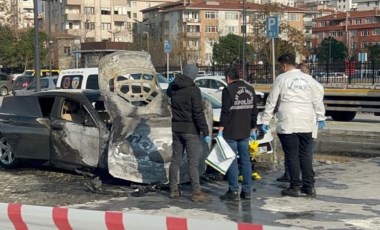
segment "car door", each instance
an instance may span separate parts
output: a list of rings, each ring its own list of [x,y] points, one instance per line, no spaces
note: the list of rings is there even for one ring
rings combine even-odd
[[[49,128],[50,121],[48,115],[43,112],[49,110],[45,106],[43,111],[41,107],[43,103],[35,96],[24,96],[22,97],[4,97],[0,109],[0,113],[7,114],[0,122],[0,132],[10,146],[17,158],[42,159],[49,159],[50,151],[50,141],[49,137],[50,133],[50,126]]]
[[[204,92],[208,94],[212,94],[214,91],[215,90],[210,87],[210,79],[200,78],[196,78],[198,79],[194,79],[196,80],[194,81],[197,86]]]
[[[210,79],[210,86],[211,92],[210,94],[214,97],[219,100],[221,100],[222,91],[225,86],[226,86],[224,82],[222,80],[216,79]]]
[[[62,163],[75,166],[84,166],[97,167],[99,162],[100,155],[99,146],[100,140],[99,129],[94,118],[89,111],[91,105],[90,103],[86,104],[76,99],[68,97],[61,97],[57,102],[55,106],[55,112],[54,119],[52,119],[52,133],[51,137],[52,149],[53,149],[51,158],[52,160],[52,164],[58,164]]]

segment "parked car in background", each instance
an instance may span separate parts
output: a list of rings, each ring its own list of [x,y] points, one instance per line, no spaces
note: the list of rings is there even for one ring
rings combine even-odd
[[[11,77],[7,74],[2,72],[0,72],[0,96],[4,96],[8,95],[11,90],[12,86],[12,81]]]
[[[161,73],[161,75],[168,79],[170,81],[175,78],[178,74],[182,74],[181,73],[180,71],[169,71],[168,74],[165,72]]]
[[[50,70],[48,69],[41,69],[40,72],[40,76],[43,77],[50,76]],[[34,76],[35,74],[35,70],[25,70],[23,73],[23,75],[30,75]],[[60,72],[60,70],[54,69],[52,69],[51,72],[51,76],[58,76]]]
[[[158,73],[156,73],[157,78],[160,88],[164,90],[168,88],[169,82],[162,74]]]
[[[20,73],[12,73],[14,74],[10,74],[10,76],[12,80],[12,82],[16,80],[17,78],[18,77],[24,74]]]
[[[72,69],[62,70],[59,75],[57,82],[57,88],[66,89],[99,89],[98,78],[98,68],[80,68],[76,69]]]
[[[204,92],[211,95],[212,96],[219,100],[221,100],[222,91],[227,85],[227,83],[224,76],[207,76],[205,77],[197,77],[194,81],[197,86]],[[257,105],[259,109],[263,109],[265,105],[264,93],[263,93],[259,91],[255,91],[256,95]],[[251,83],[245,82],[249,85]]]
[[[35,78],[34,76],[28,75],[20,75],[22,76],[18,76],[16,80],[13,82],[12,87],[12,94],[15,95],[15,91],[18,90],[20,90],[29,86],[29,85]]]
[[[45,91],[49,90],[56,89],[57,79],[59,78],[56,76],[52,76],[54,77],[45,77],[40,79],[40,87],[41,91]],[[27,87],[20,90],[15,90],[15,91],[14,95],[17,96],[24,95],[28,95],[33,93],[36,92],[36,82],[34,79]]]

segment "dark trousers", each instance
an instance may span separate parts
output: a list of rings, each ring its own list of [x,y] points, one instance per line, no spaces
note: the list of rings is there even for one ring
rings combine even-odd
[[[315,174],[312,167],[313,158],[312,154],[313,142],[312,133],[294,133],[292,134],[278,134],[283,150],[285,154],[285,160],[289,170],[290,180],[290,187],[298,187],[302,185],[303,187],[308,188],[314,187],[315,180],[314,179]],[[300,179],[300,171],[302,174],[302,182]]]
[[[173,152],[171,163],[169,169],[169,177],[170,189],[174,190],[178,189],[179,177],[179,172],[184,152],[186,150],[188,161],[188,167],[192,189],[193,193],[201,190],[199,179],[199,163],[200,153],[202,149],[200,140],[199,135],[191,134],[173,133],[173,142],[172,146]]]

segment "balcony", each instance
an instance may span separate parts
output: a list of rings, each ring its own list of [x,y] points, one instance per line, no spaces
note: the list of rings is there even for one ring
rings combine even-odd
[[[184,48],[186,49],[184,50],[191,51],[199,51],[200,49],[200,47],[196,46],[188,46]]]
[[[308,33],[306,33],[304,34],[305,40],[311,40],[313,38],[312,34]]]
[[[81,19],[81,14],[68,13],[67,15],[66,13],[67,21],[80,21]]]
[[[201,37],[201,33],[199,32],[186,32],[186,37],[189,38],[200,38]]]
[[[188,19],[190,18],[183,18],[183,22],[188,24],[189,25],[199,25],[200,23],[200,19],[192,18]]]
[[[126,22],[128,20],[128,16],[126,15],[113,15],[113,20],[115,21],[122,22]]]
[[[67,0],[67,5],[81,5],[82,1],[80,0]]]

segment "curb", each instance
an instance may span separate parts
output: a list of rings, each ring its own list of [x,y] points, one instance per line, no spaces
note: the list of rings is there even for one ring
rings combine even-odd
[[[98,211],[79,209],[75,209],[59,207],[50,207],[26,205],[11,203],[0,203],[0,229],[4,230],[11,229],[21,230],[36,229],[81,230],[138,230],[195,230],[203,229],[228,230],[274,230],[289,229],[285,227],[264,226],[260,224],[238,223],[230,221],[214,221],[208,220],[190,219],[178,217],[144,215],[113,211]]]

